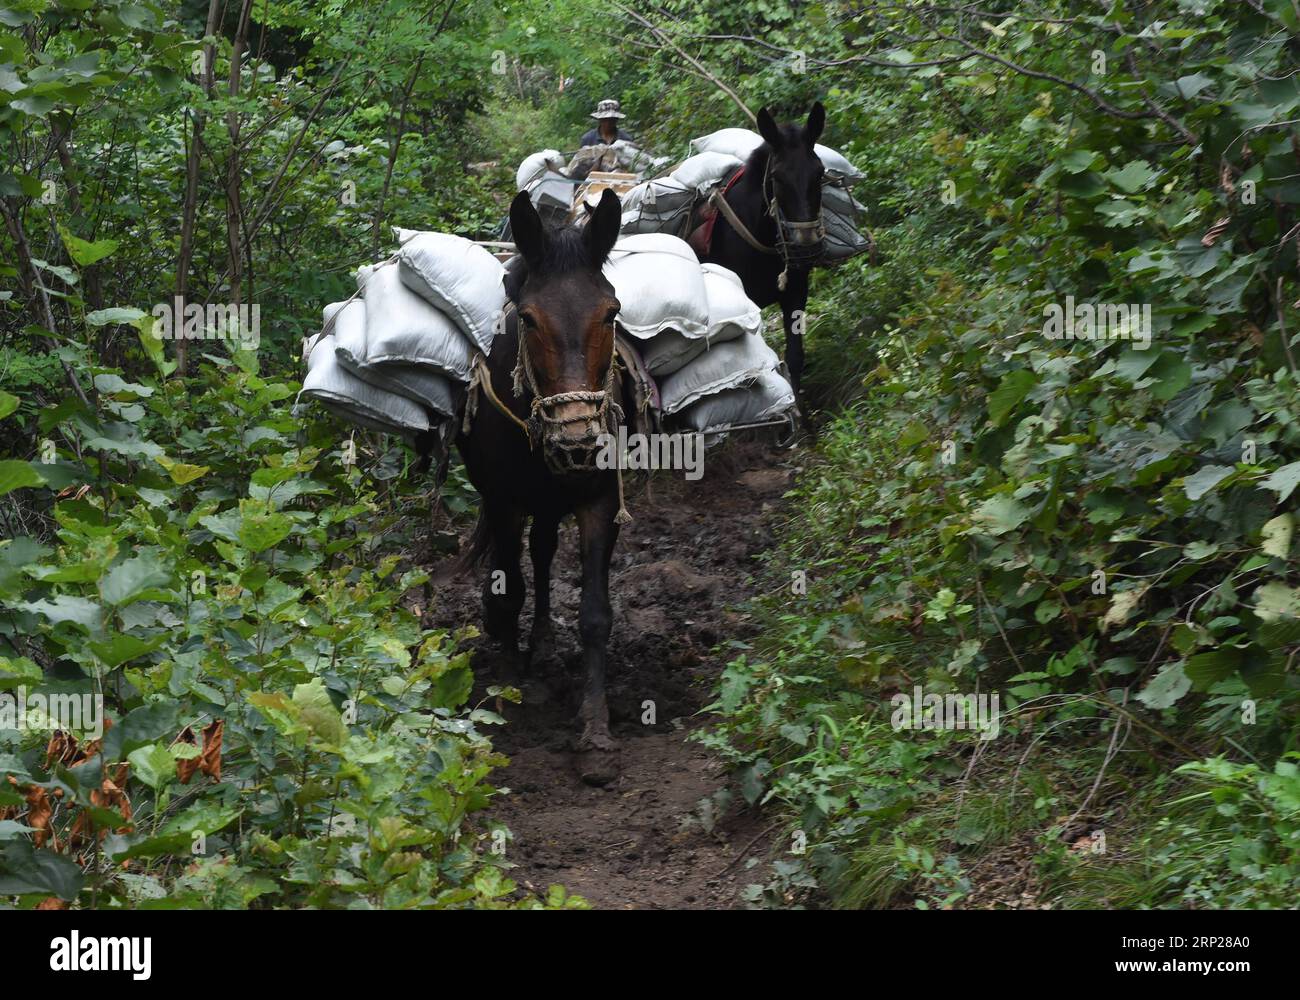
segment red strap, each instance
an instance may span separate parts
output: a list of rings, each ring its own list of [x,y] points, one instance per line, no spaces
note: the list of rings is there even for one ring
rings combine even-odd
[[[709,204],[705,220],[688,236],[688,243],[701,259],[710,253],[714,227],[719,213]],[[746,171],[743,164],[728,181],[723,190],[723,197],[731,189]]]

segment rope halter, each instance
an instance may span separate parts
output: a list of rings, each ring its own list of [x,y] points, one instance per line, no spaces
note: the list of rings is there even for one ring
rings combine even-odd
[[[521,325],[517,335],[517,360],[513,375],[513,390],[517,399],[527,391],[533,395],[526,427],[531,447],[541,446],[544,460],[551,471],[559,475],[597,471],[597,458],[600,446],[599,438],[603,433],[615,434],[624,416],[622,408],[614,398],[614,385],[617,374],[616,352],[612,351],[603,388],[596,390],[571,390],[543,396],[526,346],[527,336]],[[594,404],[594,412],[562,415],[557,410],[569,403]],[[562,433],[564,426],[583,422],[589,425],[588,431],[580,436],[571,437]]]
[[[814,220],[792,221],[786,218],[777,198],[775,184],[771,178],[771,167],[772,159],[769,154],[763,177],[763,193],[767,203],[767,211],[776,224],[776,249],[786,266],[778,278],[778,288],[785,290],[789,266],[810,267],[820,261],[824,254],[825,226],[821,209]]]

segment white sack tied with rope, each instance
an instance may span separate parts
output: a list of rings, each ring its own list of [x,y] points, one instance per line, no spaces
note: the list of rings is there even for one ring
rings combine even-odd
[[[714,346],[684,367],[659,381],[662,413],[671,415],[703,398],[725,390],[745,386],[756,382],[765,371],[775,371],[779,366],[779,358],[758,333],[747,333],[742,337]]]
[[[560,172],[564,170],[566,161],[562,153],[554,149],[545,149],[531,154],[520,163],[516,175],[516,191],[527,191],[530,185],[539,180],[549,171]]]
[[[682,162],[668,175],[643,182],[623,196],[621,231],[625,234],[664,233],[684,237],[688,231],[694,207],[743,164],[731,155],[710,151],[695,155]]]
[[[502,265],[482,247],[455,235],[394,229],[402,248],[392,260],[360,267],[356,277],[358,292],[354,299],[325,307],[323,330],[305,345],[304,358],[308,369],[301,395],[318,401],[348,421],[366,427],[409,436],[427,430],[457,415],[463,395],[460,385],[470,383],[478,354],[489,352],[505,306]]]
[[[690,146],[699,153],[717,153],[745,160],[764,142],[761,135],[748,129],[734,127],[721,129],[707,135],[691,140]],[[821,144],[815,144],[814,150],[825,168],[827,181],[848,184],[855,183],[865,178],[865,174],[839,152]]]
[[[406,398],[430,409],[434,419],[454,416],[456,409],[456,393],[447,378],[435,372],[400,361],[393,363],[375,363],[369,359],[368,332],[377,326],[375,304],[359,298],[348,302],[332,304],[324,309],[325,328],[332,332],[336,359],[344,369],[374,387]],[[454,336],[459,342],[465,340],[453,327]],[[396,268],[388,268],[393,277],[396,282]],[[450,327],[450,322],[443,319],[443,323]]]
[[[335,334],[341,362],[353,370],[382,366],[387,369],[426,369],[460,382],[469,382],[478,347],[447,314],[413,292],[401,278],[399,263],[388,262],[362,268],[358,273],[358,282],[367,307],[364,335],[360,340]]]
[[[647,340],[669,328],[691,338],[707,337],[709,326],[708,298],[701,266],[694,253],[685,242],[667,234],[647,234],[622,237],[616,244],[604,266],[603,273],[613,286],[621,305],[618,322],[630,336],[639,340]]]

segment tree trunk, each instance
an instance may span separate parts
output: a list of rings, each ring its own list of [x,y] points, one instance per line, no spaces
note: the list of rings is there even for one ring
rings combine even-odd
[[[202,110],[192,112],[193,123],[186,159],[186,179],[183,203],[180,250],[175,281],[175,297],[183,307],[189,291],[189,280],[192,263],[201,152],[205,115]],[[204,63],[201,79],[204,92],[210,99],[213,89],[213,63],[215,56],[214,47],[208,43],[203,50]],[[179,336],[174,340],[178,374],[183,377],[186,371],[187,342]],[[213,37],[217,28],[220,0],[210,0],[205,36]],[[173,317],[173,331],[183,331],[182,316]]]

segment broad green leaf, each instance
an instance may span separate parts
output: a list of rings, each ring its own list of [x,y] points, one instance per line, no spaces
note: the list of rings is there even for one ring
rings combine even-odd
[[[209,466],[199,466],[190,464],[175,462],[165,456],[160,456],[157,460],[167,471],[173,482],[179,485],[185,485],[201,477],[210,471]]]
[[[1278,502],[1284,502],[1300,482],[1300,462],[1294,462],[1277,469],[1262,482],[1263,486],[1274,491],[1278,494]]]
[[[340,746],[347,739],[347,731],[340,714],[331,700],[320,678],[314,678],[309,683],[296,685],[291,702],[299,709],[299,721],[310,729],[312,733],[324,742],[333,746]]]
[[[972,515],[972,521],[977,530],[994,536],[1001,535],[1018,527],[1028,520],[1032,513],[1031,509],[1008,495],[1000,494],[985,501]]]
[[[1116,187],[1128,194],[1133,194],[1150,186],[1158,176],[1157,172],[1153,171],[1147,162],[1142,160],[1133,160],[1126,164],[1123,168],[1106,172],[1104,176]]]
[[[1259,586],[1254,593],[1255,611],[1260,620],[1267,623],[1300,618],[1300,588],[1293,588],[1280,581],[1272,581]]]
[[[43,848],[35,848],[23,839],[0,844],[0,896],[27,895],[38,894],[73,901],[77,898],[83,883],[83,872],[73,857]]]
[[[33,463],[19,460],[5,460],[0,462],[0,497],[17,489],[42,486],[46,480]]]
[[[1261,529],[1262,542],[1260,547],[1263,552],[1281,559],[1285,559],[1289,552],[1293,535],[1294,519],[1292,513],[1288,512],[1269,520]]]
[[[1004,374],[999,385],[988,397],[989,422],[995,427],[1002,426],[1010,414],[1025,398],[1037,383],[1037,376],[1027,369],[1018,369]]]
[[[87,313],[86,318],[87,323],[93,326],[100,326],[112,324],[129,324],[133,325],[142,317],[147,315],[138,309],[127,307],[113,307]]]
[[[68,595],[58,595],[49,599],[15,604],[16,609],[36,613],[45,617],[53,624],[72,622],[90,629],[97,627],[100,621],[101,611],[99,604],[85,598]]]
[[[107,239],[91,242],[76,237],[64,226],[60,224],[58,230],[70,257],[80,266],[89,266],[111,255],[117,248],[119,244],[117,240]],[[108,312],[113,310],[103,310]]]
[[[156,791],[160,790],[176,777],[176,759],[166,747],[157,743],[140,747],[130,753],[127,758],[132,767],[132,775]]]
[[[1184,492],[1188,499],[1199,500],[1214,488],[1234,471],[1231,466],[1207,465],[1192,475],[1184,479]]]
[[[1193,655],[1186,661],[1185,672],[1197,691],[1205,691],[1214,683],[1230,676],[1240,668],[1243,658],[1242,651],[1234,647],[1225,647],[1220,649]]]
[[[241,545],[255,553],[271,548],[288,536],[293,526],[293,522],[288,516],[278,513],[256,513],[251,510],[244,510],[239,530],[239,540]]]
[[[100,590],[105,601],[114,606],[127,605],[146,596],[167,599],[170,595],[164,592],[159,595],[158,590],[169,585],[173,574],[158,561],[157,557],[149,553],[143,553],[113,566],[105,576]]]
[[[1175,661],[1165,665],[1136,697],[1141,702],[1154,710],[1169,708],[1185,695],[1191,689],[1191,681],[1184,670],[1183,661]]]

